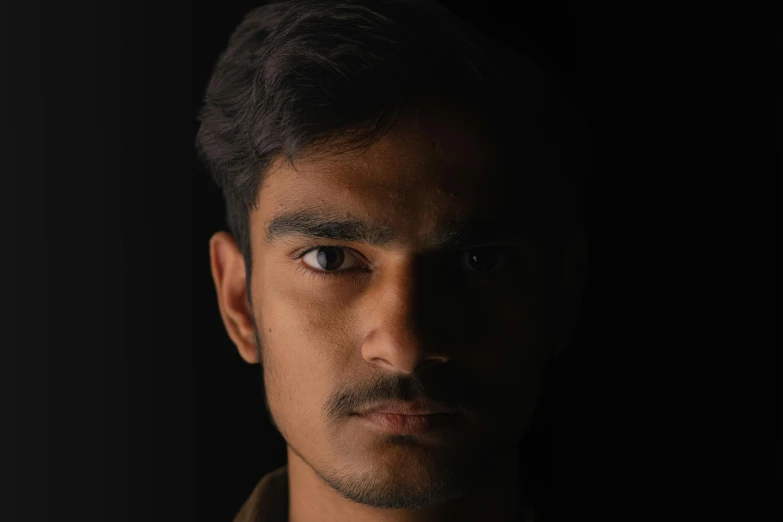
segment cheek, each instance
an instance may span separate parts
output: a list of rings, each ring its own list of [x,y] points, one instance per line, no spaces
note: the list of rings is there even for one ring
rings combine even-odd
[[[447,305],[451,318],[451,342],[462,345],[481,359],[480,365],[489,364],[493,365],[514,366],[528,363],[537,353],[545,348],[549,312],[545,301],[536,297],[533,293],[508,288],[486,293],[476,293],[468,299],[455,300]],[[442,324],[440,328],[445,328],[447,324]]]
[[[352,329],[353,319],[357,310],[361,308],[360,300],[362,293],[355,278],[346,277],[333,281],[324,281],[310,276],[284,264],[276,267],[273,273],[268,274],[265,294],[266,308],[260,313],[272,316],[280,331],[280,341],[306,348],[325,345],[330,346],[344,346]],[[318,355],[328,356],[332,350],[318,350]],[[314,356],[308,352],[307,357]]]
[[[273,285],[267,285],[263,302],[258,311],[265,329],[263,335],[264,372],[271,411],[279,423],[281,430],[293,434],[309,430],[317,430],[322,408],[332,389],[333,384],[353,344],[349,337],[348,314],[342,313],[336,314],[330,306],[328,297],[305,297],[302,291],[278,281]],[[313,287],[309,291],[315,296],[317,288]]]
[[[499,416],[504,408],[527,410],[538,391],[548,346],[547,308],[535,299],[514,298],[510,295],[496,301],[480,311],[479,327],[469,330],[471,337],[463,337],[463,351],[477,378],[481,379],[493,404],[499,405]]]
[[[304,338],[298,338],[295,330],[286,332],[282,327],[277,330],[281,336],[268,338],[264,353],[264,380],[270,411],[281,433],[286,440],[301,442],[302,434],[307,433],[314,437],[319,432],[321,409],[328,390],[326,386],[329,380],[317,356],[318,350]]]

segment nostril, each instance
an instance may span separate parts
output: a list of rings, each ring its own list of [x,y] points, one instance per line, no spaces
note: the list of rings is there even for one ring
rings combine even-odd
[[[444,356],[433,357],[429,358],[417,366],[414,371],[419,372],[425,369],[430,369],[431,367],[438,366],[448,363],[448,358]]]

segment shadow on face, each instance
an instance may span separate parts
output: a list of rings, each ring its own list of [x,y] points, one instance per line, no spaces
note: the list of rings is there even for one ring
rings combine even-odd
[[[261,186],[257,210],[251,213],[252,271],[252,322],[257,342],[239,349],[249,361],[260,350],[270,415],[293,453],[344,497],[379,507],[422,507],[461,496],[476,481],[497,476],[526,430],[538,397],[543,366],[547,359],[552,285],[548,259],[528,236],[531,217],[524,204],[536,195],[520,193],[509,180],[509,163],[501,160],[471,114],[440,107],[407,112],[387,136],[361,152],[307,156],[290,164],[282,160],[273,163]],[[456,418],[418,428],[375,423],[358,413],[388,401],[425,401],[457,410]],[[513,170],[524,176],[527,163],[521,155]]]

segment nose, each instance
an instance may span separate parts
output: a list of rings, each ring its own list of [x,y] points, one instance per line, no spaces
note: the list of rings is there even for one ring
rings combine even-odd
[[[439,352],[434,344],[423,335],[425,315],[432,316],[432,310],[425,311],[424,307],[438,306],[436,303],[422,303],[421,279],[414,271],[412,263],[404,262],[392,268],[387,266],[383,274],[379,276],[375,289],[367,295],[369,314],[368,318],[369,324],[368,333],[362,342],[362,357],[367,362],[397,373],[412,374],[424,366],[448,362],[449,358],[445,353]]]

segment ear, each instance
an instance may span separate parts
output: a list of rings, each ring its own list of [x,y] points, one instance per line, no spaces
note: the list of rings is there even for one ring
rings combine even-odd
[[[588,262],[589,258],[588,251],[588,241],[585,233],[568,240],[564,249],[561,267],[560,304],[558,311],[559,318],[556,322],[555,343],[553,357],[558,357],[572,341],[582,312],[583,296],[588,277]]]
[[[247,362],[253,364],[259,362],[258,354],[255,348],[253,322],[253,312],[249,306],[247,297],[245,264],[244,259],[233,237],[226,232],[218,232],[211,237],[209,244],[211,271],[216,290],[219,308],[222,320],[229,336],[236,346],[241,357]]]

